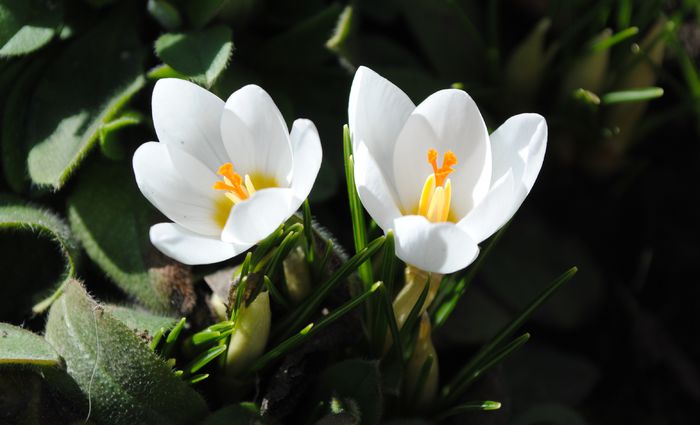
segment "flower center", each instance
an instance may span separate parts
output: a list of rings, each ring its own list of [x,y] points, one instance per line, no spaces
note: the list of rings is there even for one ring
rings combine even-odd
[[[433,173],[428,176],[423,187],[418,207],[418,214],[425,216],[430,222],[443,222],[447,221],[450,213],[451,193],[451,180],[447,177],[455,170],[451,167],[457,164],[457,159],[453,152],[448,150],[444,153],[442,166],[438,167],[437,163],[438,153],[435,149],[429,149],[427,154],[428,160],[433,169]]]
[[[233,165],[229,162],[224,164],[219,167],[217,174],[222,176],[222,180],[216,182],[213,186],[214,190],[224,191],[225,198],[217,202],[215,210],[215,221],[223,228],[228,218],[231,207],[236,204],[245,201],[256,192],[256,186],[253,181],[257,182],[257,189],[260,189],[278,186],[274,177],[270,177],[257,173],[245,174],[244,177],[234,171]]]

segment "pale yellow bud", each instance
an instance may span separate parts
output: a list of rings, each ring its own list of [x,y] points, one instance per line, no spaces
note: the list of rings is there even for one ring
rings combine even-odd
[[[427,313],[423,313],[421,317],[415,347],[412,356],[406,366],[405,395],[409,397],[409,401],[414,401],[418,403],[418,406],[426,406],[432,402],[437,392],[438,386],[438,360],[436,351],[431,338],[431,325],[429,317]],[[429,370],[424,368],[429,365]]]
[[[303,249],[299,245],[291,251],[283,262],[283,267],[288,293],[294,303],[298,303],[304,299],[309,293],[311,289],[311,281],[308,264],[306,260],[306,255]]]
[[[269,292],[262,292],[247,306],[243,302],[235,320],[235,327],[229,345],[226,361],[226,374],[230,376],[236,376],[247,369],[263,352],[268,340],[271,322],[271,314]]]

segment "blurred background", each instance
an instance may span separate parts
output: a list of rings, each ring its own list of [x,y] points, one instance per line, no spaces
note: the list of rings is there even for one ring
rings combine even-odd
[[[576,264],[580,273],[525,325],[533,340],[474,389],[476,399],[502,400],[504,409],[472,416],[476,424],[691,424],[700,420],[700,289],[696,269],[700,259],[698,181],[700,114],[700,2],[693,0],[357,0],[348,2],[316,0],[152,0],[146,1],[74,0],[1,0],[0,5],[0,84],[1,142],[0,217],[1,320],[41,330],[44,318],[31,315],[31,307],[65,275],[78,275],[98,298],[115,302],[134,300],[150,307],[182,312],[190,294],[168,286],[175,276],[198,281],[208,268],[185,269],[162,258],[149,246],[147,228],[160,219],[136,189],[129,159],[139,144],[156,138],[150,119],[150,95],[155,79],[170,76],[192,79],[224,98],[245,84],[256,83],[268,90],[290,124],[297,117],[311,118],[320,130],[325,161],[310,200],[314,216],[349,249],[353,244],[343,171],[342,133],[351,81],[356,66],[367,65],[403,89],[417,104],[434,91],[449,87],[464,89],[475,99],[491,131],[513,114],[536,111],[548,119],[549,137],[547,156],[536,186],[485,263],[450,321],[435,335],[443,374],[448,375],[557,275]],[[27,202],[39,215],[33,220],[12,220],[6,205]]]

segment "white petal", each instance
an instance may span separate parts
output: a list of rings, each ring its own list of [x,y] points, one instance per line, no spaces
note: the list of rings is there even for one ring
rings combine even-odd
[[[503,124],[490,136],[493,155],[493,171],[492,182],[502,178],[508,171],[512,172],[515,182],[518,196],[515,208],[518,208],[532,188],[542,166],[546,149],[548,131],[545,119],[537,114],[528,113],[514,116],[510,118]]]
[[[184,150],[201,161],[212,170],[216,170],[222,163],[227,162],[228,158],[221,139],[220,122],[224,106],[224,102],[215,95],[193,83],[184,80],[168,78],[158,80],[154,88],[152,99],[152,112],[154,125],[159,141],[179,148]]]
[[[354,162],[354,174],[356,187],[362,204],[380,228],[386,231],[392,227],[394,220],[402,215],[399,209],[393,189],[388,184],[382,171],[373,158],[364,144],[359,144],[353,154]]]
[[[137,185],[146,198],[168,218],[194,232],[206,235],[219,236],[221,229],[214,219],[216,211],[215,206],[218,194],[213,190],[211,181],[206,179],[200,180],[203,176],[196,172],[188,175],[189,166],[182,169],[176,169],[169,153],[169,147],[164,144],[155,142],[150,142],[142,145],[134,152],[133,165]],[[200,169],[205,167],[191,156],[184,152],[177,152],[181,164],[190,164],[191,169]]]
[[[239,245],[222,242],[219,238],[202,236],[192,232],[174,223],[160,223],[151,227],[149,234],[151,241],[156,248],[164,254],[184,264],[195,265],[216,263],[233,257],[247,250],[252,245]]]
[[[449,177],[452,182],[452,210],[457,217],[462,217],[486,195],[490,186],[491,176],[491,154],[487,129],[475,103],[464,91],[452,89],[437,91],[416,107],[399,134],[393,159],[393,171],[400,202],[405,213],[413,213],[418,203],[425,180],[433,171],[427,159],[428,150],[432,148],[438,151],[438,166],[442,166],[443,154],[450,149],[456,156],[458,163]]]
[[[456,224],[462,229],[469,234],[476,243],[480,243],[489,237],[504,225],[507,221],[511,219],[520,204],[517,200],[518,196],[512,172],[508,171],[493,187],[482,201],[477,205],[462,219]]]
[[[408,96],[399,88],[367,67],[361,66],[357,71],[354,77],[350,93],[348,113],[348,122],[353,141],[353,150],[356,151],[359,143],[365,144],[377,163],[389,168],[393,160],[394,145],[399,133],[415,106]]]
[[[227,152],[236,170],[243,174],[260,173],[274,177],[280,186],[289,187],[293,170],[293,161],[288,129],[280,112],[267,92],[255,85],[248,85],[234,92],[227,100],[221,122],[221,132]]]
[[[294,174],[292,178],[291,187],[300,205],[307,198],[312,188],[318,174],[321,165],[322,157],[322,151],[320,139],[316,128],[311,120],[303,119],[297,119],[293,124],[290,136],[293,159],[293,164]]]
[[[400,217],[394,221],[394,225],[396,248],[396,255],[405,262],[425,271],[440,273],[451,273],[466,267],[474,261],[479,251],[477,244],[471,239],[469,235],[453,223],[431,223],[425,217],[414,215]]]
[[[255,244],[269,235],[281,224],[294,214],[298,206],[292,189],[284,188],[270,188],[257,191],[246,201],[236,204],[232,209],[221,236],[224,241],[230,242]]]

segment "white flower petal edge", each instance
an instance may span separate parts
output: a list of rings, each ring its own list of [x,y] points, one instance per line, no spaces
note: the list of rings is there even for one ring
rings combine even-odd
[[[416,215],[399,217],[394,221],[393,226],[395,234],[396,252],[397,256],[409,264],[427,271],[445,274],[454,272],[464,268],[473,262],[478,255],[479,249],[477,245],[467,233],[452,223],[432,223],[424,217]]]
[[[196,180],[197,173],[185,178],[173,164],[169,150],[171,150],[166,144],[154,142],[148,142],[141,145],[134,154],[132,162],[137,185],[145,197],[157,208],[170,219],[193,232],[209,236],[218,236],[221,230],[214,220],[215,212],[214,207],[216,194],[211,188],[211,184],[208,180],[200,181]],[[197,159],[184,152],[178,152],[179,159],[195,168],[203,167]],[[177,152],[177,148],[172,149]]]
[[[358,144],[353,154],[354,164],[354,175],[356,187],[362,204],[381,229],[386,232],[392,228],[394,220],[402,215],[396,200],[396,196],[391,188],[388,184],[381,170],[369,152],[367,147],[363,144]]]
[[[386,141],[395,141],[409,116],[414,111],[415,106],[408,96],[400,89],[389,81],[367,67],[361,66],[357,71],[352,83],[349,101],[349,127],[352,133],[353,151],[357,151],[357,144],[364,144],[378,163],[390,165],[394,154],[392,144]]]
[[[282,223],[290,217],[297,210],[298,206],[294,207],[295,203],[294,190],[287,188],[270,188],[257,191],[247,200],[236,205],[231,209],[228,219],[221,235],[221,239],[226,242],[253,245],[269,235]]]
[[[275,177],[280,186],[289,186],[293,172],[293,163],[289,131],[285,122],[280,112],[267,92],[257,85],[247,85],[233,93],[226,102],[224,114],[221,121],[221,129],[226,149],[230,158],[236,160],[236,167],[240,169],[243,174],[248,173],[252,170]],[[252,160],[252,164],[240,163],[237,158],[245,151]],[[245,127],[245,137],[240,137],[238,130],[240,125]],[[254,156],[249,154],[255,152]],[[235,124],[231,125],[230,120]]]
[[[152,97],[152,117],[157,136],[160,142],[180,148],[198,159],[213,170],[226,161],[228,157],[221,141],[220,124],[221,117],[224,107],[224,102],[215,95],[197,85],[184,80],[169,78],[156,81]]]
[[[203,236],[192,232],[174,223],[160,223],[151,227],[149,234],[151,242],[164,254],[182,263],[189,265],[211,264],[229,259],[247,250],[253,245],[234,244],[223,242],[219,238]]]
[[[322,151],[320,139],[318,132],[313,122],[307,119],[296,119],[292,126],[290,137],[294,168],[294,174],[292,178],[291,187],[298,202],[295,208],[295,212],[308,196],[316,179],[321,166],[322,158]]]

